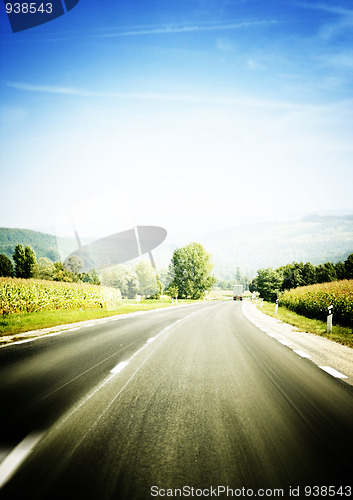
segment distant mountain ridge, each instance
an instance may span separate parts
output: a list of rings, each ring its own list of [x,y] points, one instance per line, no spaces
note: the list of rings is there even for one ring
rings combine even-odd
[[[228,273],[234,273],[236,267],[240,268],[242,272],[250,277],[255,275],[257,270],[264,267],[278,267],[294,261],[299,262],[310,262],[315,265],[330,261],[334,263],[345,260],[349,254],[353,252],[353,215],[339,216],[330,216],[310,215],[300,220],[285,222],[271,222],[251,224],[209,233],[203,236],[200,241],[212,255],[216,276],[225,279],[231,279]]]
[[[214,231],[197,238],[197,242],[202,243],[207,252],[211,253],[214,265],[214,273],[218,279],[233,279],[237,267],[247,276],[254,277],[258,269],[265,267],[277,267],[293,262],[310,262],[315,265],[329,261],[333,262],[344,261],[353,251],[353,215],[344,215],[340,216],[330,215],[325,216],[311,215],[299,220],[284,222],[270,222],[249,224],[224,230]],[[0,253],[4,254],[11,258],[16,244],[20,243],[24,246],[29,245],[33,248],[38,258],[44,257],[54,261],[60,260],[56,236],[32,230],[24,229],[0,228]],[[153,253],[156,259],[157,266],[167,267],[175,249],[182,246],[168,238],[165,243],[158,247]],[[76,244],[74,238],[67,238],[67,247],[71,246]]]

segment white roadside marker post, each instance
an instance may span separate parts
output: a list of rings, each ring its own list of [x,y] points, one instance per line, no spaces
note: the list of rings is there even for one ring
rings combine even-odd
[[[275,313],[277,316],[278,310],[279,299],[277,297],[276,302],[275,309]]]
[[[327,325],[327,332],[330,333],[332,332],[332,328],[333,310],[333,305],[330,305],[328,308]]]

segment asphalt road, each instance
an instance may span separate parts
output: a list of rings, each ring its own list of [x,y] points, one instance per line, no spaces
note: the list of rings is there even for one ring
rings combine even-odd
[[[271,496],[286,498],[320,498],[342,492],[336,498],[349,498],[353,466],[353,390],[351,386],[321,370],[309,360],[301,358],[253,325],[242,313],[242,303],[228,302],[155,311],[148,314],[102,324],[25,344],[0,349],[1,444],[5,454],[20,442],[27,451],[26,459],[14,474],[3,481],[0,499],[143,499],[187,496],[191,497],[226,496],[222,489],[228,487],[228,497]],[[331,490],[308,490],[309,486],[331,486]]]

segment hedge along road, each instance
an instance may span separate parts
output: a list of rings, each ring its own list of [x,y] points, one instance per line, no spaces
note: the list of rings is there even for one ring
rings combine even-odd
[[[159,310],[147,315],[94,326],[85,331],[70,333],[0,350],[1,400],[5,401],[6,419],[2,426],[2,441],[9,452],[2,467],[2,498],[18,498],[24,488],[28,499],[71,498],[100,499],[147,499],[157,492],[186,486],[204,491],[211,486],[224,485],[234,489],[279,489],[287,499],[291,488],[315,485],[348,486],[353,463],[351,449],[353,434],[353,392],[351,386],[323,371],[309,360],[301,357],[257,328],[243,315],[241,303],[202,304],[176,310]],[[10,449],[20,442],[17,452],[23,457],[16,463]]]

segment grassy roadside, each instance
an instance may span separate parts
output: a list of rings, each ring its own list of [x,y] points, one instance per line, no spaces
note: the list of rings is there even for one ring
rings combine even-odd
[[[343,327],[333,324],[333,328],[330,334],[326,332],[326,322],[307,318],[297,314],[284,307],[278,307],[278,314],[275,316],[275,304],[263,301],[263,307],[260,307],[260,303],[256,304],[259,310],[266,314],[276,318],[284,322],[292,325],[298,328],[298,330],[311,333],[325,337],[339,343],[353,348],[353,328]],[[334,324],[334,317],[333,322]]]
[[[139,311],[144,311],[171,306],[171,300],[169,297],[162,300],[141,300],[139,304],[133,300],[123,300],[119,307],[112,309],[105,308],[99,309],[61,310],[37,312],[22,314],[13,314],[4,316],[0,316],[0,336],[9,336],[33,330],[46,328],[83,321],[102,318]],[[191,300],[178,300],[178,305],[200,302]]]

